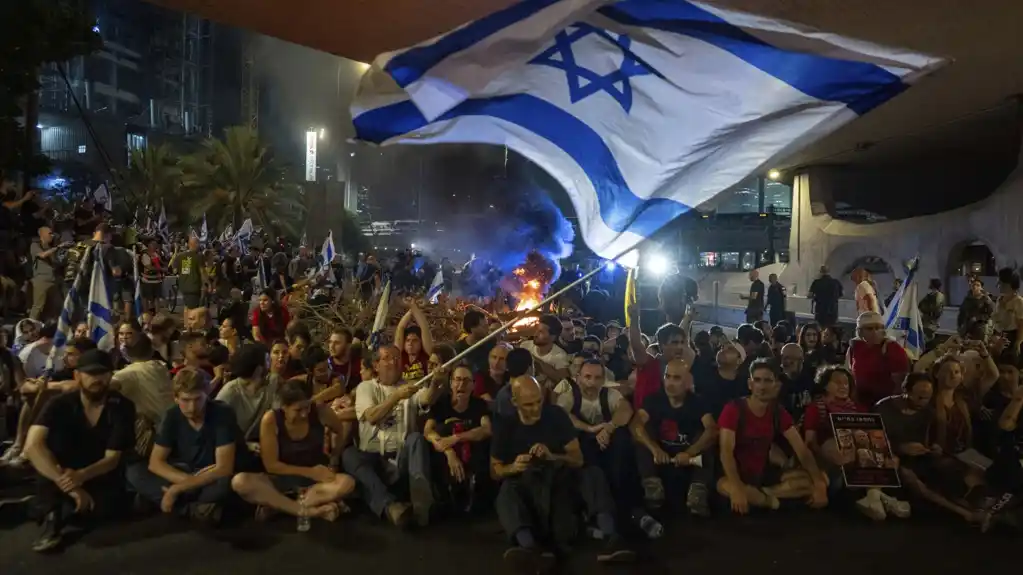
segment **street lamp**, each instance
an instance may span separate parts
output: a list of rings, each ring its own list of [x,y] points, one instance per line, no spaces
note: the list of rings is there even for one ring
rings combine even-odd
[[[776,169],[773,169],[769,171],[767,175],[770,180],[775,181],[779,180],[781,176],[781,175],[780,171]]]

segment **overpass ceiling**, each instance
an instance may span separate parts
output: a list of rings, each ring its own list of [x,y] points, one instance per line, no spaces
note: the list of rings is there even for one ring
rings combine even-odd
[[[959,138],[959,127],[983,141],[984,130],[1013,131],[1017,126],[1015,113],[1005,113],[1015,105],[1015,97],[1023,93],[1023,4],[1022,0],[856,0],[712,0],[714,4],[797,22],[843,35],[951,58],[956,62],[904,94],[786,161],[788,166],[822,163],[860,163],[860,156],[874,164],[890,155],[893,159],[934,146],[947,148]],[[158,4],[199,14],[204,17],[366,63],[379,53],[415,44],[515,2],[512,0],[250,0],[150,0]],[[1008,121],[991,121],[991,116],[1008,117]]]

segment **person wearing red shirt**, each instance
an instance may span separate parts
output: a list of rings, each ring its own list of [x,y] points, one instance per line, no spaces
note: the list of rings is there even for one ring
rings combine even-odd
[[[260,294],[257,308],[252,311],[251,322],[253,338],[258,342],[268,345],[276,340],[285,338],[287,325],[290,321],[289,311],[276,300],[276,292],[272,289],[266,289]]]
[[[395,333],[395,342],[401,349],[400,367],[402,372],[402,379],[408,383],[415,383],[427,375],[427,365],[434,346],[426,316],[413,300],[408,310],[399,321]],[[415,319],[416,325],[409,325],[411,319]]]
[[[877,312],[864,312],[858,316],[856,329],[857,337],[852,340],[848,352],[847,363],[850,367],[856,383],[858,400],[863,405],[872,406],[882,399],[900,393],[902,381],[910,370],[909,358],[901,345],[886,337],[883,318]]]
[[[751,506],[776,510],[780,505],[779,499],[810,498],[810,505],[817,508],[827,505],[827,483],[812,454],[803,441],[789,414],[777,401],[780,388],[780,369],[773,360],[762,358],[754,361],[750,368],[749,386],[751,393],[750,397],[737,399],[725,406],[718,420],[720,457],[724,475],[718,482],[717,488],[719,493],[730,500],[731,509],[738,514],[746,514]],[[787,440],[803,469],[782,470],[771,465],[769,458],[774,440],[779,433]]]
[[[633,303],[627,310],[630,317],[629,326],[629,338],[636,364],[636,380],[633,393],[633,405],[642,405],[646,397],[662,390],[662,375],[665,367],[671,360],[681,359],[691,368],[696,353],[686,344],[686,331],[677,324],[665,324],[658,329],[655,335],[659,349],[659,356],[651,355],[643,345],[639,314],[640,307]]]

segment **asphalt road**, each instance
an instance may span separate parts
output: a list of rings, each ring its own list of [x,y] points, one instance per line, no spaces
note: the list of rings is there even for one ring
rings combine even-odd
[[[296,533],[294,519],[282,517],[265,524],[244,521],[213,531],[199,531],[182,521],[161,517],[139,519],[87,532],[58,556],[39,556],[29,549],[38,529],[34,524],[14,524],[10,513],[0,514],[0,574],[25,575],[61,573],[119,575],[201,574],[318,573],[326,569],[375,575],[407,575],[416,568],[438,573],[502,575],[511,572],[500,558],[506,543],[495,519],[445,521],[422,531],[402,532],[360,512],[331,524],[314,522],[311,532]],[[861,517],[830,511],[814,512],[800,509],[740,518],[727,516],[706,520],[683,518],[668,520],[665,538],[636,546],[641,560],[632,566],[600,567],[595,560],[596,544],[582,541],[559,572],[568,574],[603,572],[661,575],[692,573],[750,574],[903,575],[907,572],[958,575],[981,568],[988,572],[1018,570],[1015,533],[994,532],[987,535],[945,516],[932,516],[873,523]]]

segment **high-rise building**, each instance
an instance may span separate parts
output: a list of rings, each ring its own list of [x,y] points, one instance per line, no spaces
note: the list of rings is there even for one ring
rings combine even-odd
[[[218,91],[238,91],[228,79],[235,77],[241,61],[226,44],[234,41],[231,32],[220,38],[222,28],[205,19],[132,0],[94,0],[90,6],[97,19],[96,30],[104,40],[102,49],[93,54],[45,67],[40,74],[39,149],[63,169],[79,167],[99,179],[109,178],[107,170],[124,166],[131,150],[146,146],[151,139],[197,139],[212,135],[225,125],[236,122],[238,96],[231,98],[235,111],[225,108],[224,118],[218,118]]]

